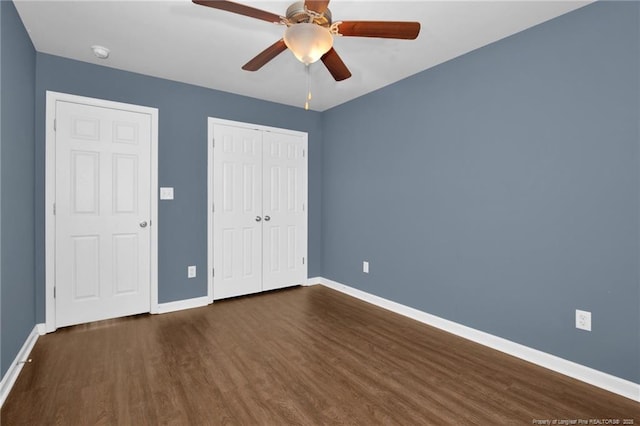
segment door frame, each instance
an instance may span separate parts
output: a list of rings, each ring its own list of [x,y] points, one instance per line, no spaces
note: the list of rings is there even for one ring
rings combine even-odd
[[[207,208],[207,222],[208,226],[207,233],[207,296],[209,305],[214,302],[213,284],[214,282],[214,238],[213,231],[214,199],[214,172],[213,168],[214,142],[214,127],[216,124],[263,131],[269,132],[282,133],[299,136],[303,138],[304,146],[305,170],[303,178],[304,195],[303,199],[305,216],[304,253],[305,261],[305,269],[308,269],[308,133],[294,130],[272,127],[230,120],[212,117],[208,117],[207,148],[208,155],[207,180],[208,193]]]
[[[151,119],[150,167],[151,175],[150,201],[151,199],[150,235],[150,313],[158,313],[158,253],[157,249],[158,219],[158,109],[154,108],[62,93],[51,91],[46,91],[45,154],[45,331],[48,333],[56,330],[56,308],[54,295],[55,275],[55,218],[54,209],[56,184],[55,180],[56,166],[56,138],[55,125],[56,103],[61,101],[111,109],[115,109],[145,114],[149,115]]]

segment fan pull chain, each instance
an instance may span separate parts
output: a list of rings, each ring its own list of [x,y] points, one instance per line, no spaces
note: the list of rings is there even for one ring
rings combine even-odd
[[[307,98],[305,102],[305,110],[309,110],[310,100],[311,102],[312,97],[310,85],[310,65],[306,63],[305,67],[307,78]]]

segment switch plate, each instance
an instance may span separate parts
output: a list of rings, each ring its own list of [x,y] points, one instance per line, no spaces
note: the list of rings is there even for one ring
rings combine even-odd
[[[196,266],[194,265],[190,266],[188,266],[188,278],[195,278],[196,276]]]
[[[576,328],[588,331],[591,331],[591,312],[588,311],[576,310]]]
[[[363,273],[367,273],[368,275],[369,271],[369,262],[367,261],[363,261]]]
[[[174,198],[174,188],[172,187],[161,187],[160,190],[160,199],[163,200],[173,200]]]

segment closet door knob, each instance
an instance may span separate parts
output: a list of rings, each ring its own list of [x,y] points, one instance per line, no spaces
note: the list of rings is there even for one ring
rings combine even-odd
[[[140,222],[139,226],[142,228],[145,228],[147,226],[147,222],[145,221],[141,221],[143,222]]]
[[[266,215],[268,216],[265,216],[264,220],[266,221],[270,221],[271,217],[270,219],[270,216]]]
[[[259,216],[256,216],[255,220],[257,221],[255,222],[259,222],[263,219]]]

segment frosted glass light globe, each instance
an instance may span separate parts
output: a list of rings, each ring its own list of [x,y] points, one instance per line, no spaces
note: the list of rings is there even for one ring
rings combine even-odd
[[[328,28],[312,23],[298,23],[288,27],[284,35],[284,41],[287,47],[291,50],[298,60],[308,65],[317,61],[327,52],[332,48],[333,42],[333,37]]]

